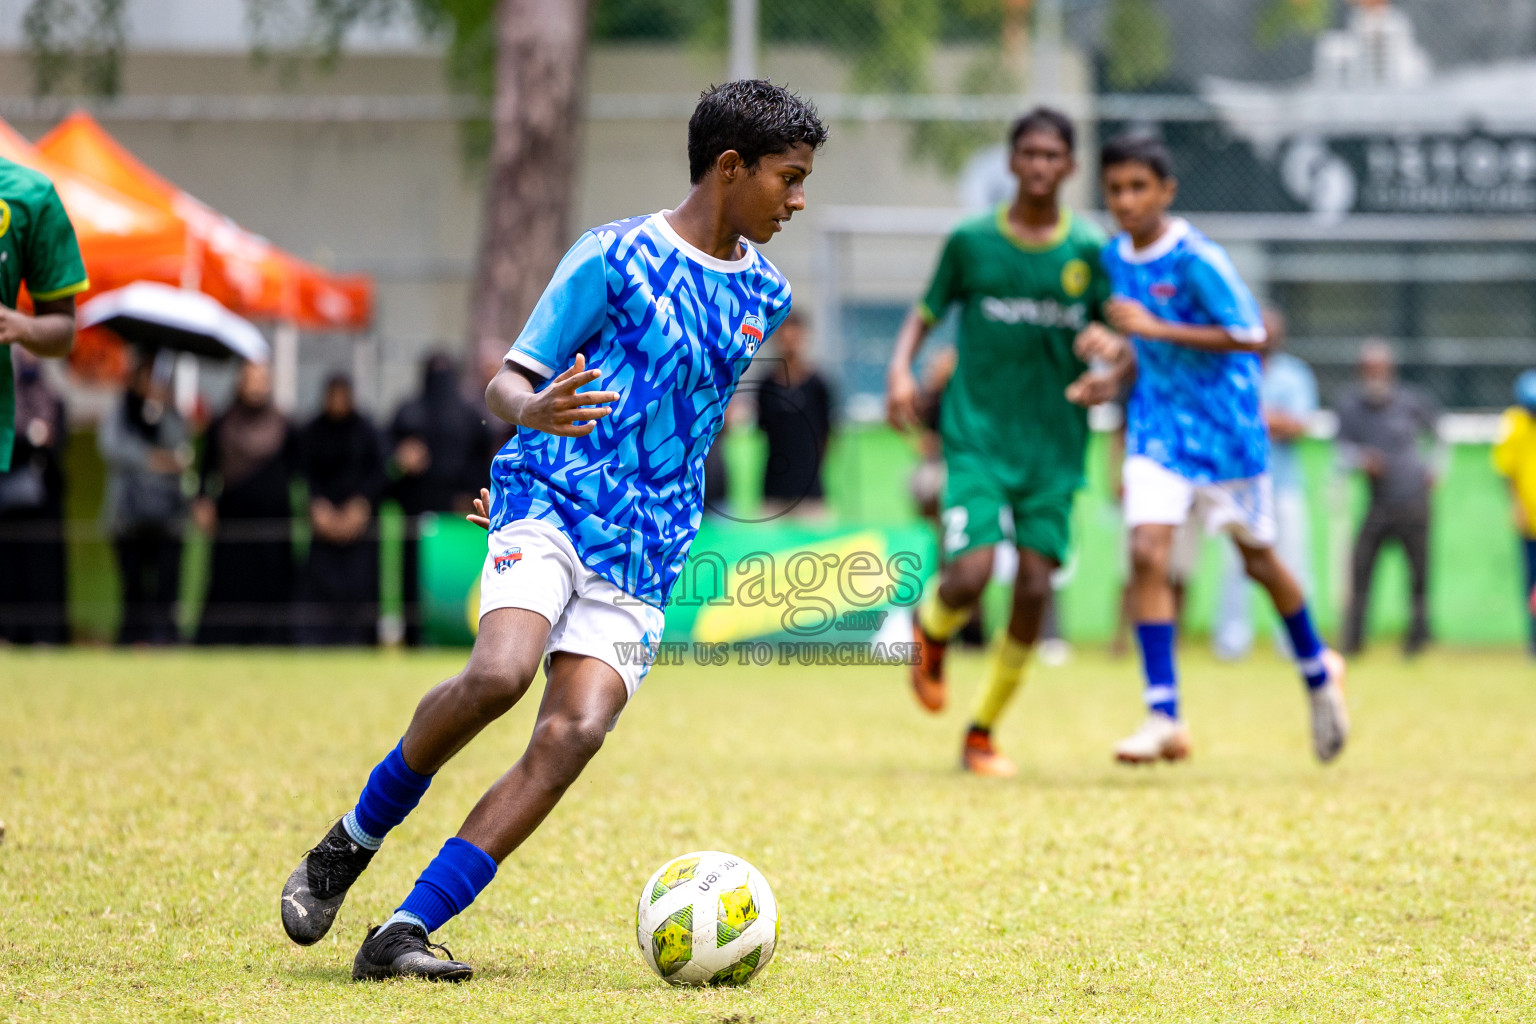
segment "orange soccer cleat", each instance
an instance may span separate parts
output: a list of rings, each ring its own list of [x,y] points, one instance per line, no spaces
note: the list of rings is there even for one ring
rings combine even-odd
[[[988,730],[972,725],[965,738],[962,751],[961,765],[964,770],[983,777],[1009,778],[1017,774],[1017,768],[1014,762],[996,748]]]
[[[946,699],[946,686],[943,671],[943,663],[947,643],[930,638],[915,620],[913,626],[914,641],[918,650],[918,657],[911,667],[910,682],[916,699],[928,712],[937,713],[944,707]]]

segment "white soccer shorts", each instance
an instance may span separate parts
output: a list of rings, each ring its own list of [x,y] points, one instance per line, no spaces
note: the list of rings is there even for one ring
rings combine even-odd
[[[593,657],[611,666],[621,676],[629,698],[634,696],[648,670],[648,659],[637,656],[641,645],[653,646],[660,641],[665,621],[662,611],[637,599],[584,566],[568,538],[557,528],[542,520],[516,520],[490,534],[488,554],[482,571],[479,616],[501,608],[519,608],[534,611],[552,623],[544,654],[547,674],[550,654],[560,651]]]
[[[1124,516],[1127,528],[1145,524],[1180,525],[1191,519],[1203,526],[1207,533],[1226,532],[1248,547],[1270,547],[1276,542],[1276,526],[1272,480],[1267,473],[1250,478],[1198,484],[1144,456],[1129,456],[1123,464]]]

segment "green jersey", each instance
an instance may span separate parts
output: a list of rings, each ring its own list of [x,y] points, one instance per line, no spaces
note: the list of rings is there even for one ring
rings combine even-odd
[[[51,181],[40,173],[0,157],[0,304],[15,309],[23,282],[34,301],[48,301],[79,293],[89,286],[73,228]],[[0,346],[0,471],[9,470],[14,438],[15,401],[12,361],[8,346]]]
[[[1064,208],[1055,234],[1043,244],[1029,244],[1010,227],[1005,206],[961,223],[949,237],[919,313],[931,324],[941,318],[952,303],[961,305],[956,369],[942,400],[939,429],[947,452],[963,452],[985,461],[999,484],[1010,491],[1075,491],[1082,483],[1087,430],[1086,410],[1067,401],[1064,391],[1087,367],[1073,352],[1074,337],[1093,319],[1099,319],[1109,288],[1098,257],[1106,239],[1096,225]]]

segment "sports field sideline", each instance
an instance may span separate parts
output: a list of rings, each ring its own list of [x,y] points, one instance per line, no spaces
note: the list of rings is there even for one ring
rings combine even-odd
[[[969,694],[939,720],[918,713],[898,669],[657,668],[586,775],[470,911],[436,936],[478,968],[467,986],[352,983],[350,960],[365,927],[387,915],[481,790],[521,752],[535,708],[531,699],[453,762],[354,889],[330,936],[307,951],[286,941],[277,920],[278,889],[323,822],[346,811],[369,767],[391,746],[425,684],[460,665],[460,654],[72,653],[0,654],[0,820],[0,1020],[421,1021],[1275,1020],[1362,1021],[1531,1019],[1536,1010],[1532,787],[1536,770],[1536,695],[1529,664],[1517,655],[1444,650],[1408,665],[1386,650],[1358,663],[1349,685],[1358,733],[1338,765],[1321,770],[1309,756],[1303,703],[1291,666],[1267,656],[1236,668],[1190,656],[1185,703],[1198,746],[1190,764],[1132,771],[1111,764],[1108,745],[1141,715],[1135,665],[1084,654],[1066,668],[1036,671],[999,733],[1023,772],[1003,784],[961,775],[953,763]],[[669,857],[704,847],[744,854],[770,878],[781,905],[783,942],[769,969],[744,990],[673,991],[651,975],[634,951],[634,902],[648,874]],[[974,679],[978,662],[959,657],[952,678]]]

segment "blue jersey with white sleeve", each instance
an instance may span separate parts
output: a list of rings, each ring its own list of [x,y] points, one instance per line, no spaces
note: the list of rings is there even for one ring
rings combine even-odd
[[[1145,456],[1189,480],[1200,484],[1258,476],[1267,469],[1268,438],[1260,400],[1261,368],[1256,349],[1266,340],[1259,307],[1224,250],[1181,218],[1174,218],[1156,242],[1139,252],[1124,232],[1104,248],[1102,258],[1113,296],[1135,300],[1161,319],[1180,324],[1221,326],[1238,342],[1253,344],[1255,351],[1211,352],[1159,340],[1132,337],[1138,361],[1137,377],[1126,408],[1126,454]]]
[[[564,258],[506,359],[549,380],[571,367],[578,352],[603,375],[585,389],[618,392],[612,411],[585,437],[562,437],[520,427],[493,460],[491,530],[521,519],[544,520],[564,532],[585,566],[643,602],[663,608],[684,563],[703,511],[703,466],[743,370],[791,309],[790,287],[778,270],[743,238],[744,257],[731,261],[716,259],[688,244],[659,213],[610,223],[584,233]]]

